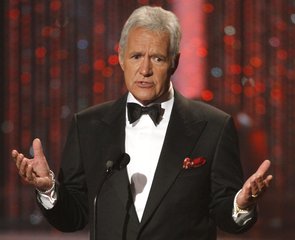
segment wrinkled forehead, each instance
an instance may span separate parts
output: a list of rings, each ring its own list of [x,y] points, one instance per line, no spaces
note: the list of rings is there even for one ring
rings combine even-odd
[[[146,47],[160,49],[164,52],[169,52],[170,41],[169,38],[169,34],[170,33],[151,30],[146,28],[139,27],[134,29],[128,34],[126,45],[126,48],[130,49],[131,48],[142,47]]]

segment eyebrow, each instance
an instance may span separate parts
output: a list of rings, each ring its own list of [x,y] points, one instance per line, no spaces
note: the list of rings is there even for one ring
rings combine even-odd
[[[160,57],[165,59],[169,57],[161,53],[152,53],[152,54],[148,56],[153,57]],[[134,50],[136,51],[132,51],[127,55],[131,56],[136,55],[144,55],[142,51],[138,51]]]

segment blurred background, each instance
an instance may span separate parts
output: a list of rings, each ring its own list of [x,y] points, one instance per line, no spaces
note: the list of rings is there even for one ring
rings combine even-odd
[[[94,104],[117,98],[125,92],[123,76],[119,66],[117,54],[120,31],[127,18],[134,9],[142,5],[156,5],[171,10],[179,17],[183,33],[180,65],[173,78],[174,86],[183,94],[188,97],[201,100],[220,108],[233,115],[237,126],[240,138],[241,159],[247,178],[265,158],[272,160],[272,173],[275,178],[271,188],[259,206],[259,222],[247,233],[236,236],[220,233],[218,239],[294,239],[295,175],[294,153],[295,127],[295,0],[103,0],[1,0],[0,4],[1,30],[0,52],[1,56],[0,75],[0,239],[88,239],[87,230],[74,234],[62,234],[55,230],[44,220],[36,206],[34,192],[30,187],[22,183],[10,158],[10,149],[15,148],[29,155],[31,154],[31,142],[36,136],[42,140],[49,163],[53,171],[58,172],[61,154],[70,121],[74,113]]]

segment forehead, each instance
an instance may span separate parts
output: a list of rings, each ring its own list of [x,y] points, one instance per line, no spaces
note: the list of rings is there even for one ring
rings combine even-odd
[[[126,46],[128,51],[136,50],[138,48],[146,48],[161,50],[161,52],[167,52],[169,49],[170,44],[169,33],[167,32],[151,30],[141,27],[136,27],[138,28],[131,29],[128,35],[127,41],[127,45]]]

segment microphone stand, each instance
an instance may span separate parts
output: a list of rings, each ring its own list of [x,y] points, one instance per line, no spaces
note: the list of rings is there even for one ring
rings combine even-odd
[[[93,204],[94,208],[93,217],[94,217],[93,222],[93,239],[96,240],[97,238],[96,234],[97,218],[97,205],[98,207],[97,201],[101,191],[107,179],[112,175],[114,162],[112,161],[107,161],[106,164],[106,171],[105,169],[103,180],[102,180],[97,192],[96,196],[95,196]]]
[[[97,223],[97,215],[98,199],[101,191],[107,179],[112,175],[113,171],[113,169],[115,169],[119,170],[119,171],[127,166],[130,160],[130,156],[126,153],[123,153],[119,159],[118,158],[114,164],[114,161],[107,161],[106,164],[106,170],[105,170],[103,179],[100,184],[96,195],[95,196],[93,203],[93,208],[94,206],[93,213],[93,239],[96,240],[97,238],[97,233],[96,229]]]

